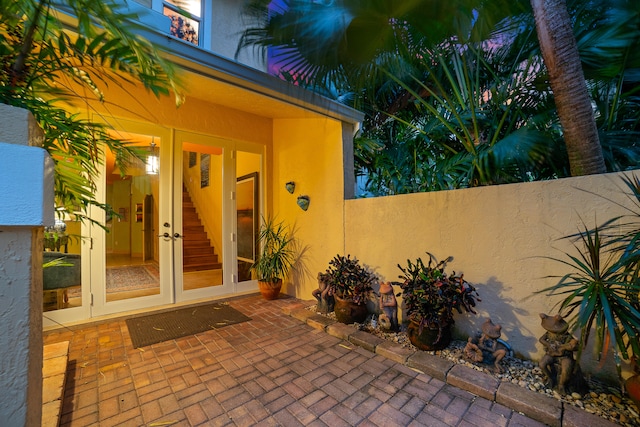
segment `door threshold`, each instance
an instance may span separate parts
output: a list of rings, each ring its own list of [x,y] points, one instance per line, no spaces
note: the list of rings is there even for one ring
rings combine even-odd
[[[65,328],[70,328],[80,326],[103,323],[108,321],[124,319],[142,314],[148,314],[157,313],[165,311],[171,311],[180,308],[200,305],[213,302],[221,302],[230,301],[252,295],[260,294],[253,289],[252,291],[242,292],[236,293],[232,295],[225,295],[217,297],[210,297],[181,302],[172,304],[168,304],[128,311],[105,315],[77,321],[49,326],[43,327],[43,332],[47,332]]]

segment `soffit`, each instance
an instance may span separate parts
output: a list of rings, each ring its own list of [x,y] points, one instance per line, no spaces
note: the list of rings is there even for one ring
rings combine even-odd
[[[191,72],[185,72],[182,74],[184,90],[187,96],[255,115],[273,119],[302,118],[319,117],[318,113],[255,92],[235,85]]]
[[[323,116],[354,124],[361,123],[364,117],[363,113],[339,103],[283,81],[273,76],[172,37],[163,33],[151,24],[139,29],[143,36],[166,53],[168,58],[179,66],[185,73],[185,88],[189,96],[215,103],[227,107],[264,117],[274,119],[315,117]],[[73,28],[76,23],[73,16],[63,12],[59,17],[65,24]]]
[[[189,96],[201,99],[238,110],[268,118],[278,119],[293,118],[306,118],[323,116],[354,124],[362,121],[364,116],[361,112],[307,90],[281,80],[273,76],[173,38],[155,33],[150,33],[145,36],[156,44],[164,47],[168,53],[168,58],[177,65],[183,72],[184,85]]]

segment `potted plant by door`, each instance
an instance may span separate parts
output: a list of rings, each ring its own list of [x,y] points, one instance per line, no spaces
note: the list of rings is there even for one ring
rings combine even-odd
[[[277,299],[280,292],[283,280],[288,274],[295,261],[295,254],[293,244],[294,239],[290,230],[283,222],[277,222],[271,217],[267,219],[263,218],[258,238],[260,249],[259,257],[251,268],[256,273],[261,294],[265,299],[270,300]]]
[[[474,307],[478,296],[475,287],[464,280],[463,275],[447,275],[444,271],[447,262],[451,261],[451,256],[439,263],[432,254],[428,253],[429,261],[426,266],[420,257],[414,263],[407,259],[407,266],[397,265],[403,274],[398,277],[403,280],[399,284],[402,290],[403,303],[408,320],[407,335],[414,346],[421,350],[433,351],[443,349],[448,346],[452,338],[452,330],[454,323],[454,309],[459,312],[464,310],[475,314]]]
[[[337,255],[329,262],[329,266],[325,272],[319,274],[319,279],[324,281],[329,288],[335,299],[335,306],[334,310],[338,321],[345,324],[358,323],[364,323],[368,314],[368,309],[366,304],[373,292],[373,285],[378,282],[377,276],[372,272],[362,266],[356,258],[351,258],[350,255],[345,256]]]

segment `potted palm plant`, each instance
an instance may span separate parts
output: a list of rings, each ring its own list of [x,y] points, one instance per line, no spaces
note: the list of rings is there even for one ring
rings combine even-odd
[[[295,261],[294,240],[293,236],[289,228],[282,222],[277,222],[271,217],[267,219],[263,218],[258,238],[260,248],[260,252],[257,261],[253,264],[251,268],[256,274],[261,294],[265,299],[270,300],[277,299],[280,292],[283,280],[288,274]]]
[[[321,280],[330,288],[329,292],[335,297],[335,309],[336,319],[340,322],[348,324],[353,323],[363,323],[368,315],[368,309],[366,304],[373,292],[373,285],[378,283],[378,278],[374,273],[361,265],[357,258],[353,258],[349,255],[345,256],[337,255],[329,262],[329,266],[325,272],[319,274],[319,280]]]
[[[454,322],[454,310],[461,313],[463,309],[467,312],[475,313],[474,308],[478,295],[475,287],[464,280],[463,275],[447,275],[444,271],[447,262],[452,261],[451,256],[439,262],[431,253],[427,253],[430,259],[426,265],[420,257],[414,262],[408,259],[405,267],[397,264],[402,273],[399,277],[402,281],[397,284],[401,286],[403,302],[408,322],[407,335],[413,345],[419,349],[431,351],[443,349],[448,346],[451,341]]]

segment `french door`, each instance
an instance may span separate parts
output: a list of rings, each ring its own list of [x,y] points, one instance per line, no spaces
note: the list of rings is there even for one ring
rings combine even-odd
[[[113,214],[104,218],[104,229],[92,226],[92,240],[94,248],[91,252],[90,278],[89,285],[91,317],[170,304],[175,300],[172,285],[174,272],[172,242],[163,236],[169,233],[172,222],[171,197],[172,144],[173,136],[170,130],[143,124],[127,123],[123,129],[113,131],[114,136],[135,145],[142,152],[142,159],[132,159],[125,170],[120,170],[113,160],[111,152],[106,154],[102,200],[113,209]]]
[[[91,215],[104,227],[84,225],[82,232],[82,284],[71,291],[63,309],[45,313],[45,323],[62,323],[121,312],[139,310],[257,290],[257,283],[252,278],[249,267],[255,259],[262,195],[263,148],[252,144],[223,141],[206,135],[157,127],[153,125],[122,121],[123,129],[113,131],[115,136],[135,144],[143,153],[143,160],[134,160],[126,170],[119,170],[108,152],[104,164],[103,185],[98,187],[97,198],[113,208],[113,215],[107,216],[101,209],[93,209]]]
[[[258,248],[257,240],[263,203],[263,147],[249,143],[227,141],[191,132],[175,131],[174,149],[173,224],[175,287],[175,302],[180,302],[253,291],[257,291],[257,282],[251,275],[250,267],[256,259]]]
[[[235,184],[234,175],[235,166],[232,147],[205,135],[180,131],[176,131],[174,148],[173,199],[173,223],[172,234],[174,254],[173,260],[175,275],[175,298],[176,302],[200,299],[232,293],[235,280],[234,243],[235,224],[233,220],[234,201],[232,196]]]

